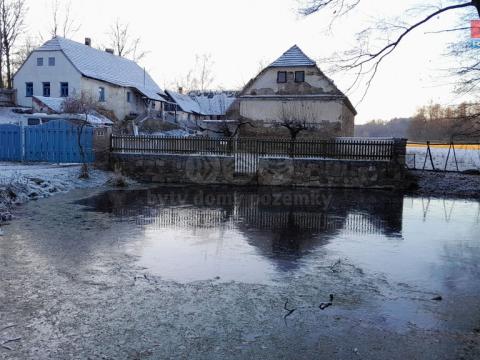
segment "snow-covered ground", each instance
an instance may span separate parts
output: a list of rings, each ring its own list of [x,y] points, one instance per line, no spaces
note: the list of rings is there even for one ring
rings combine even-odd
[[[456,148],[455,151],[458,163],[459,171],[472,170],[470,169],[480,170],[480,145],[475,149],[466,149]],[[427,153],[427,147],[407,147],[407,164],[409,168],[422,169]],[[432,147],[431,149],[433,161],[436,169],[443,170],[445,167],[445,163],[447,159],[448,152],[448,148],[442,148]],[[453,153],[451,151],[447,166],[447,170],[451,170],[455,171],[456,167]],[[427,157],[426,169],[432,169],[430,161]]]
[[[79,179],[81,164],[65,164],[61,165],[49,164],[35,164],[29,165],[18,163],[12,163],[0,162],[0,221],[7,220],[11,217],[10,210],[12,205],[24,203],[30,200],[47,197],[60,192],[65,192],[77,188],[91,188],[100,186],[106,184],[112,176],[112,173],[94,169],[90,169],[90,179]]]
[[[17,108],[11,107],[0,107],[0,125],[3,124],[13,124],[18,125],[26,121],[27,117],[27,115],[13,112],[12,110]]]

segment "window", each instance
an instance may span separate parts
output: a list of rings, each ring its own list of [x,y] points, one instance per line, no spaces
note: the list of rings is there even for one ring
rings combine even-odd
[[[48,60],[48,65],[51,66],[55,66],[55,57],[49,57]]]
[[[50,82],[44,82],[43,85],[43,96],[46,97],[50,97]]]
[[[286,83],[287,81],[287,75],[286,71],[279,71],[277,74],[277,83]]]
[[[37,58],[37,66],[43,66],[43,59],[44,58],[41,57]]]
[[[26,97],[32,97],[33,95],[33,82],[27,82],[26,85]]]
[[[131,101],[131,93],[129,90],[127,93],[127,102],[130,103]]]
[[[99,87],[99,102],[105,102],[105,88],[103,87]]]
[[[305,80],[305,72],[303,71],[295,71],[295,82],[300,83],[300,82],[304,82]]]
[[[69,91],[68,82],[61,82],[60,85],[60,96],[63,97],[68,97],[69,95]]]

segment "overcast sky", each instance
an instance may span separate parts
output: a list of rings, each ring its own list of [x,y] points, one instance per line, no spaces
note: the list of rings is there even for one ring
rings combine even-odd
[[[380,17],[400,15],[406,19],[405,10],[411,5],[420,1],[408,0],[402,1],[362,0],[360,8],[345,19],[333,25],[332,31],[328,31],[330,14],[326,13],[303,18],[296,13],[298,0],[159,0],[71,0],[72,15],[80,26],[80,30],[71,37],[75,40],[83,41],[84,37],[91,37],[95,45],[107,44],[109,26],[116,18],[129,23],[132,34],[141,38],[143,50],[150,51],[142,63],[161,87],[174,87],[175,79],[183,77],[193,66],[196,54],[211,54],[214,61],[215,87],[238,89],[258,73],[260,63],[269,64],[295,43],[299,45],[305,53],[316,60],[322,70],[329,68],[321,60],[334,52],[347,49],[354,44],[353,33]],[[410,36],[382,66],[366,98],[357,105],[363,92],[359,91],[348,94],[358,111],[357,123],[361,123],[373,119],[386,119],[412,115],[417,107],[432,101],[447,104],[454,104],[466,99],[453,94],[451,79],[445,78],[442,70],[452,64],[442,56],[447,50],[447,40],[454,39],[454,34],[426,34],[424,32],[457,26],[458,17],[453,14],[440,17]],[[28,29],[27,33],[32,35],[47,34],[51,16],[51,0],[29,0]],[[341,74],[332,74],[325,71],[343,91],[348,88],[348,79]]]

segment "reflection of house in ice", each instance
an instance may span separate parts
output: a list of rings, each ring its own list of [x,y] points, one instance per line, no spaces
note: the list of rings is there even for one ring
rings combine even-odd
[[[289,189],[213,188],[162,187],[157,189],[141,191],[111,191],[97,197],[80,202],[99,211],[112,213],[120,222],[129,222],[150,232],[158,230],[160,235],[163,231],[174,230],[181,234],[191,231],[193,236],[198,230],[206,229],[213,233],[217,229],[222,234],[218,241],[228,243],[230,234],[237,233],[261,256],[270,260],[281,271],[290,270],[299,266],[303,257],[323,247],[339,236],[349,236],[359,234],[366,239],[368,235],[375,235],[400,238],[402,229],[403,197],[392,193],[348,191],[337,191],[321,189]]]
[[[121,221],[130,221],[150,229],[180,228],[184,229],[209,228],[238,229],[255,245],[261,239],[272,238],[272,246],[282,247],[281,242],[285,242],[286,249],[302,251],[325,242],[332,237],[339,234],[373,234],[396,237],[401,236],[402,226],[403,197],[379,192],[361,192],[312,189],[283,190],[243,189],[199,188],[201,189],[163,188],[141,191],[112,191],[98,197],[81,202],[100,211],[111,212]]]

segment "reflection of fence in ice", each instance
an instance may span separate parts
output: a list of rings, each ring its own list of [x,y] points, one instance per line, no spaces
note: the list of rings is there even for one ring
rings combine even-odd
[[[280,230],[287,229],[311,231],[341,231],[345,233],[366,234],[382,234],[384,227],[383,221],[375,217],[359,213],[351,213],[346,216],[317,212],[295,211],[269,211],[264,209],[247,207],[237,207],[231,212],[219,209],[187,208],[166,208],[160,209],[146,208],[141,211],[137,209],[120,210],[114,214],[122,221],[132,221],[141,226],[147,226],[151,229],[180,228],[213,228],[234,229],[243,224],[248,228],[253,228],[263,230]]]
[[[465,219],[465,216],[473,216],[475,223],[480,224],[480,201],[478,201],[474,204],[470,204],[466,205],[464,200],[448,199],[442,199],[426,197],[419,198],[410,198],[410,203],[406,202],[409,208],[414,208],[419,205],[421,212],[423,221],[427,221],[432,216],[436,216],[440,215],[446,223],[457,221],[455,220]],[[465,214],[467,210],[469,214]],[[474,206],[475,210],[471,207]]]

